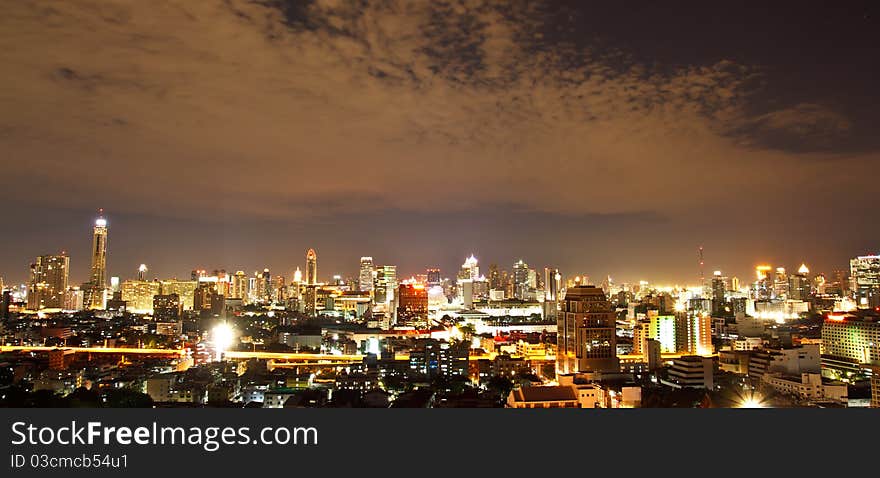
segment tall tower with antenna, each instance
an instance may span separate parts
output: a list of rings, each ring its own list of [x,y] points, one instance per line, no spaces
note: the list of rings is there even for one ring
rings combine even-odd
[[[704,271],[704,263],[703,246],[699,246],[699,257],[700,277],[701,293],[704,293],[706,287]]]

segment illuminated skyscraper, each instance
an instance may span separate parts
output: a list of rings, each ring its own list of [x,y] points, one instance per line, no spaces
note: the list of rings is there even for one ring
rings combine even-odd
[[[545,301],[553,301],[558,299],[559,292],[561,288],[561,275],[558,269],[548,267],[544,267],[544,295]]]
[[[393,302],[398,284],[397,277],[397,270],[395,265],[377,266],[376,271],[374,289],[374,302],[378,304],[381,303],[389,303]]]
[[[860,256],[850,260],[850,273],[852,285],[852,290],[855,296],[856,301],[858,308],[873,308],[880,307],[880,255],[870,255],[866,256]]]
[[[714,271],[711,282],[712,298],[712,312],[717,315],[723,313],[726,302],[725,293],[726,295],[726,278],[722,275],[721,271]]]
[[[753,287],[753,298],[757,300],[770,300],[773,294],[773,280],[770,274],[772,270],[771,266],[767,265],[760,265],[756,267],[756,281]]]
[[[192,310],[194,307],[194,300],[195,292],[199,284],[198,280],[180,280],[174,279],[172,280],[165,280],[160,282],[160,294],[165,295],[177,295],[181,306],[183,310]]]
[[[265,302],[271,302],[273,295],[273,289],[270,271],[268,268],[265,268],[261,275],[260,282],[260,295],[261,299]]]
[[[545,319],[556,319],[558,312],[558,302],[560,298],[560,294],[562,282],[562,277],[558,269],[545,267],[544,272],[544,298],[543,311]]]
[[[360,257],[360,264],[358,285],[360,291],[368,292],[373,290],[373,258],[368,256]]]
[[[248,300],[247,293],[247,287],[248,283],[246,275],[243,271],[237,271],[232,278],[232,283],[230,293],[231,298],[238,298],[244,301]]]
[[[427,289],[422,284],[400,284],[398,291],[397,323],[401,324],[417,326],[425,326],[428,321],[428,296]]]
[[[805,264],[802,264],[797,273],[791,274],[788,279],[788,299],[806,301],[812,292],[810,283],[809,270]]]
[[[524,261],[520,259],[513,266],[514,297],[518,299],[524,299],[529,288],[530,268]]]
[[[476,280],[479,276],[479,270],[478,261],[472,253],[471,256],[466,259],[462,266],[457,279],[465,279]]]
[[[313,285],[318,283],[317,274],[317,257],[315,249],[308,249],[306,257],[306,268],[305,272],[306,276],[306,284]]]
[[[498,265],[493,263],[489,267],[489,273],[488,277],[489,285],[490,290],[505,290],[505,285],[502,281],[501,273],[498,267]]]
[[[108,224],[102,213],[100,217],[95,221],[95,225],[93,229],[93,238],[91,268],[91,278],[90,282],[97,288],[102,288],[106,287],[106,262],[107,250]]]
[[[108,222],[103,216],[103,210],[100,210],[100,217],[96,219],[93,231],[93,240],[91,252],[91,270],[90,281],[84,286],[84,300],[88,303],[87,308],[94,309],[102,309],[105,305],[106,273],[107,246],[108,230]]]
[[[774,276],[773,289],[773,297],[780,300],[784,300],[788,298],[788,277],[786,273],[786,269],[783,267],[778,267]]]
[[[64,304],[64,297],[68,286],[69,264],[69,257],[63,253],[59,255],[49,255],[39,256],[31,267],[31,275],[28,293],[28,309],[37,310],[45,308],[62,308]]]
[[[161,283],[157,281],[127,280],[122,283],[121,290],[121,297],[126,303],[126,310],[138,313],[153,313],[154,296],[161,294]]]
[[[566,290],[562,309],[558,312],[557,325],[557,374],[567,374],[585,372],[604,372],[615,373],[620,371],[619,361],[616,354],[616,320],[614,308],[601,289],[594,286],[579,285]]]
[[[145,264],[141,264],[138,269],[137,276],[137,280],[140,281],[145,281],[146,279],[146,274],[148,270],[147,266]]]

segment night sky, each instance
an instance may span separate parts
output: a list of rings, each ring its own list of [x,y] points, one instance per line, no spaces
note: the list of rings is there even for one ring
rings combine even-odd
[[[848,257],[880,251],[878,184],[880,165],[880,5],[876,2],[754,2],[749,6],[718,2],[315,1],[165,0],[148,1],[74,0],[51,2],[0,0],[0,146],[3,216],[0,274],[8,282],[23,281],[33,257],[65,249],[71,255],[72,283],[86,280],[92,220],[102,206],[110,223],[108,274],[131,278],[142,261],[155,277],[186,277],[195,268],[291,273],[312,246],[319,252],[319,278],[355,273],[360,255],[372,255],[378,264],[395,263],[405,277],[438,265],[450,277],[468,254],[507,268],[520,257],[537,269],[553,264],[567,274],[611,275],[617,281],[698,282],[698,246],[705,247],[706,268],[749,279],[760,261],[795,269],[804,260],[815,272],[847,267]]]

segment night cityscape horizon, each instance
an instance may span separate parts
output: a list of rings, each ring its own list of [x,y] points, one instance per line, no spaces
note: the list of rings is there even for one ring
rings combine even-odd
[[[69,0],[55,3],[8,2],[0,19],[0,103],[4,230],[0,259],[0,408],[880,408],[880,223],[877,208],[880,31],[875,2],[731,4],[692,1],[620,5],[564,0],[159,0],[154,2]]]
[[[691,250],[690,266],[694,269],[691,273],[693,277],[676,280],[652,280],[647,276],[635,276],[639,279],[615,280],[616,274],[610,273],[592,273],[585,269],[576,269],[566,274],[572,276],[584,276],[599,282],[610,278],[616,282],[627,284],[636,284],[644,282],[667,287],[674,286],[684,288],[704,283],[707,276],[716,271],[722,271],[731,276],[749,280],[753,274],[756,266],[764,264],[790,268],[805,264],[824,275],[847,269],[848,259],[835,268],[825,271],[817,270],[810,265],[815,263],[809,260],[794,261],[789,264],[774,261],[758,260],[752,262],[749,269],[737,268],[722,268],[705,263],[705,249],[701,246],[697,246]],[[266,263],[252,267],[243,267],[207,264],[192,260],[194,265],[179,267],[173,273],[164,273],[150,267],[154,262],[146,258],[151,254],[144,254],[141,260],[127,261],[131,266],[127,272],[109,274],[123,280],[138,277],[138,266],[143,265],[148,266],[148,277],[154,281],[160,278],[175,279],[182,279],[190,276],[193,270],[225,271],[231,274],[241,270],[249,274],[262,272],[264,268],[291,279],[296,269],[301,269],[305,261],[305,252],[298,263],[282,268],[269,267]],[[424,274],[427,269],[436,268],[441,271],[455,271],[457,267],[439,267],[440,265],[427,262],[420,268],[398,268],[402,279]],[[322,270],[326,282],[337,276],[344,279],[350,279],[357,275],[357,263],[351,267],[328,271]],[[25,285],[28,281],[26,272],[15,281],[16,274],[0,273],[0,282],[10,286],[15,285]],[[71,261],[72,265],[69,274],[73,277],[82,277],[84,282],[88,275],[87,261],[81,261],[77,268],[77,261]],[[521,255],[509,258],[507,262],[480,260],[484,266],[494,265],[505,268],[521,259],[529,263],[529,255]],[[56,249],[33,255],[65,255],[69,257],[84,256],[63,248]],[[477,251],[462,253],[459,262],[471,254],[480,258],[484,257]],[[539,268],[548,267],[560,268],[550,264],[544,265],[536,263],[531,265]],[[878,255],[870,251],[865,251],[852,256]],[[382,262],[396,265],[393,256]],[[368,253],[351,258],[353,263]],[[740,274],[726,273],[732,270],[741,270]],[[321,251],[321,247],[312,247],[317,251]],[[306,251],[310,247],[306,247],[301,250]],[[1,269],[4,273],[10,269]]]

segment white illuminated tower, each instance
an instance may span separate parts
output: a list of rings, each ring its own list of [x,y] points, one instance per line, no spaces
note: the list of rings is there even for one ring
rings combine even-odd
[[[103,209],[100,209],[100,216],[96,219],[93,231],[92,258],[91,263],[91,283],[97,288],[102,288],[106,287],[106,267],[107,249],[108,227],[108,222],[103,216]]]
[[[93,241],[91,251],[91,272],[89,282],[85,285],[84,296],[85,307],[92,309],[103,309],[105,305],[105,295],[107,284],[107,272],[106,267],[107,251],[108,223],[103,214],[103,209],[99,209],[99,216],[95,221],[93,231]]]

